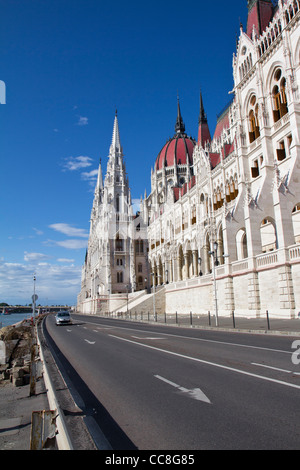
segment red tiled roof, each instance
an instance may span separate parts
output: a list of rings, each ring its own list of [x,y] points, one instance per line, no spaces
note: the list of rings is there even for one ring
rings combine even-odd
[[[181,188],[175,187],[173,189],[174,195],[174,199],[176,203],[179,199],[180,194],[181,190]]]
[[[198,144],[202,146],[204,148],[206,141],[211,142],[211,137],[208,125],[207,123],[202,123],[199,125],[198,136]]]
[[[216,139],[220,137],[224,129],[229,128],[229,107],[227,111],[224,115],[217,123],[213,139]]]
[[[196,182],[196,178],[195,175],[193,175],[189,182],[189,189],[190,189],[195,186]]]
[[[220,158],[220,154],[218,153],[209,153],[209,156],[211,164],[212,169],[216,167],[220,162],[221,161]]]
[[[234,143],[230,144],[225,144],[223,148],[222,149],[222,155],[224,159],[232,153],[233,153],[235,149],[234,144]]]
[[[274,11],[274,8],[271,0],[257,0],[257,1],[250,10],[248,14],[247,29],[247,35],[252,39],[253,25],[260,36],[265,30],[268,25],[272,19]]]

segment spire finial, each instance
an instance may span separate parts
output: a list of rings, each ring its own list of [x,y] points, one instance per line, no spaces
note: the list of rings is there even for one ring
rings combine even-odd
[[[200,109],[199,120],[199,124],[202,123],[207,123],[207,116],[204,109],[202,94],[202,90],[200,88]]]
[[[175,131],[177,134],[181,134],[185,132],[185,127],[181,114],[179,99],[178,90],[177,93],[177,120],[175,126]]]
[[[118,120],[117,113],[117,109],[116,112],[114,120],[113,134],[112,139],[111,149],[111,153],[117,152],[121,152],[121,146],[119,132]]]

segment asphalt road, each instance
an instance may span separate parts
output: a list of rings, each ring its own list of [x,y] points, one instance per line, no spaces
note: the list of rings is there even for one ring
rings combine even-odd
[[[55,326],[54,315],[49,315],[46,320],[46,328],[56,345],[58,356],[85,408],[86,413],[92,415],[99,425],[113,449],[168,450],[235,449],[300,449],[300,365],[292,363],[293,353],[292,345],[295,338],[231,333],[132,323],[116,320],[74,315],[72,326]]]

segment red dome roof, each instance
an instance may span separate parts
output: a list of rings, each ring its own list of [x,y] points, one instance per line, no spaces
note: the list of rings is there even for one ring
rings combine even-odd
[[[161,170],[163,166],[168,167],[176,165],[180,165],[193,164],[193,151],[196,144],[195,140],[190,137],[188,137],[184,134],[179,133],[168,141],[160,152],[157,158],[155,167],[157,171]]]

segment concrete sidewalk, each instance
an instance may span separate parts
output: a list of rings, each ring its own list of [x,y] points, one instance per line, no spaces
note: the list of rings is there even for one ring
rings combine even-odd
[[[47,397],[47,392],[45,388],[43,379],[36,383],[36,394],[30,397],[30,385],[25,385],[17,387],[10,382],[0,380],[0,450],[30,450],[32,412],[50,409],[49,408]]]
[[[85,413],[76,405],[51,353],[47,344],[41,332],[41,323],[38,328],[42,337],[42,353],[41,357],[47,366],[43,371],[43,376],[36,380],[34,393],[27,380],[18,382],[16,378],[18,374],[18,368],[14,366],[16,358],[10,359],[11,364],[0,366],[0,450],[30,450],[31,444],[32,412],[36,411],[55,410],[57,414],[56,425],[56,439],[51,439],[46,442],[47,449],[54,450],[59,448],[81,450],[96,450],[96,446],[85,424]],[[30,338],[17,343],[23,346],[22,350],[17,354],[20,359],[23,352],[28,361],[28,348],[30,344]],[[62,444],[63,435],[62,428],[58,426],[58,421],[63,421],[63,426],[65,426],[67,439],[70,439],[70,446]],[[18,324],[11,328],[18,329]]]
[[[300,336],[300,319],[280,319],[270,316],[268,320],[267,316],[264,318],[228,317],[218,317],[218,327],[216,327],[216,320],[214,315],[212,315],[210,321],[211,325],[208,324],[208,320],[206,317],[206,326],[204,323],[204,318],[200,319],[193,319],[193,325],[200,327],[198,328],[208,327],[212,329],[216,329],[239,332],[246,332],[256,334],[283,335],[294,336]]]
[[[153,313],[141,314],[138,311],[130,315],[123,314],[119,315],[114,314],[99,316],[103,318],[113,318],[128,321],[151,324],[165,324],[169,326],[175,326],[184,328],[191,327],[207,330],[221,330],[245,333],[262,334],[279,335],[300,336],[300,316],[296,319],[287,319],[279,318],[273,315],[264,315],[259,318],[253,318],[237,316],[218,316],[218,326],[216,326],[216,318],[213,312],[212,313],[204,315],[194,313],[190,314],[156,314],[155,319]],[[94,317],[99,315],[87,315],[89,318]]]

